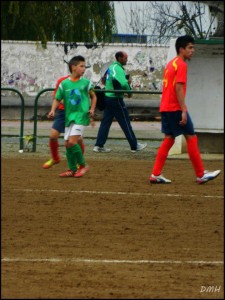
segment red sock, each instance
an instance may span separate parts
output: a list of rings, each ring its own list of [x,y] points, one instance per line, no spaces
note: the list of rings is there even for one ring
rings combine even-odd
[[[204,168],[199,150],[198,145],[198,140],[196,135],[195,135],[192,137],[187,139],[187,150],[194,169],[197,177],[202,177],[204,174]]]
[[[50,139],[49,144],[50,149],[53,160],[56,161],[60,160],[59,154],[58,151],[59,146],[58,141],[57,139]]]
[[[165,138],[162,143],[157,153],[156,160],[153,169],[152,174],[156,176],[159,176],[161,173],[170,149],[173,145],[175,140],[174,138]]]

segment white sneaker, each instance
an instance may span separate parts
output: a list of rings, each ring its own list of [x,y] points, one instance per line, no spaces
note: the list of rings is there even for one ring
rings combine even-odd
[[[168,179],[162,176],[163,175],[156,176],[152,174],[149,179],[150,181],[150,183],[165,183],[163,184],[171,183],[171,180]]]
[[[103,153],[107,153],[111,151],[111,149],[106,148],[97,146],[96,145],[93,149],[94,152]]]
[[[197,181],[199,184],[203,184],[209,181],[214,179],[220,174],[221,170],[218,170],[210,172],[208,171],[204,171],[204,175],[201,178],[197,177]]]
[[[133,150],[130,151],[134,153],[136,152],[144,149],[147,145],[147,143],[141,144],[142,143],[137,143],[137,149]]]

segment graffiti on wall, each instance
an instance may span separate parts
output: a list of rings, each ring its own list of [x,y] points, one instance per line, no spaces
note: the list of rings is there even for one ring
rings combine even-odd
[[[11,74],[6,63],[3,63],[2,67],[1,76],[1,86],[7,87],[14,88],[28,95],[29,96],[33,96],[33,92],[36,95],[35,91],[37,86],[36,83],[36,79],[20,71],[19,70],[12,73]]]
[[[138,51],[134,58],[134,59],[137,63],[139,67],[139,74],[134,74],[132,77],[132,88],[155,90],[161,90],[162,82],[162,75],[163,67],[161,64],[157,63],[157,58],[152,57],[149,53],[141,51]]]
[[[51,43],[46,49],[35,48],[35,45],[28,43],[23,45],[3,41],[2,45],[2,60],[3,62],[1,72],[1,85],[16,88],[22,93],[29,96],[34,96],[41,90],[47,88],[54,88],[56,82],[58,78],[69,73],[68,66],[68,62],[74,55],[80,55],[85,56],[86,64],[90,66],[85,72],[85,76],[95,84],[100,81],[103,66],[106,64],[115,60],[115,53],[118,51],[126,51],[128,54],[128,62],[124,70],[129,74],[132,80],[131,87],[134,89],[161,90],[163,64],[165,64],[168,50],[168,47],[140,47],[131,45],[113,45],[89,47],[86,45],[81,46],[65,47],[63,43],[59,45]]]

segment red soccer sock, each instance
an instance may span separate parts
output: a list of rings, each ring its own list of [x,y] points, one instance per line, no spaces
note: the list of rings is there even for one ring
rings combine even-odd
[[[203,164],[199,150],[198,145],[198,140],[196,135],[195,135],[192,137],[187,139],[187,150],[194,169],[197,177],[202,177],[204,174],[204,168]]]
[[[173,138],[165,138],[162,143],[157,153],[156,159],[155,162],[152,173],[153,175],[158,176],[161,174],[162,170],[168,155],[169,150],[170,150],[174,143],[175,139]]]
[[[57,139],[50,139],[49,144],[50,149],[53,160],[56,161],[60,160],[59,154],[58,151],[59,146],[58,141]]]

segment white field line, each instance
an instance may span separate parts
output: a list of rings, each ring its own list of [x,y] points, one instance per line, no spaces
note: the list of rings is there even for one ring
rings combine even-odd
[[[206,265],[222,265],[225,263],[222,261],[193,261],[171,260],[131,260],[99,259],[91,259],[73,258],[69,259],[65,258],[15,258],[6,258],[1,258],[1,262],[13,263],[17,262],[21,263],[28,262],[36,262],[63,263],[81,263],[102,264],[175,264]]]
[[[196,195],[186,194],[188,195],[180,194],[172,194],[148,193],[123,192],[103,191],[96,191],[80,190],[82,191],[74,190],[66,190],[38,189],[10,189],[12,190],[24,192],[39,192],[66,193],[78,193],[97,194],[116,195],[120,195],[139,196],[154,196],[177,197],[183,197],[185,196],[190,197],[209,198],[219,198],[223,199],[224,197],[225,196],[206,195]]]

